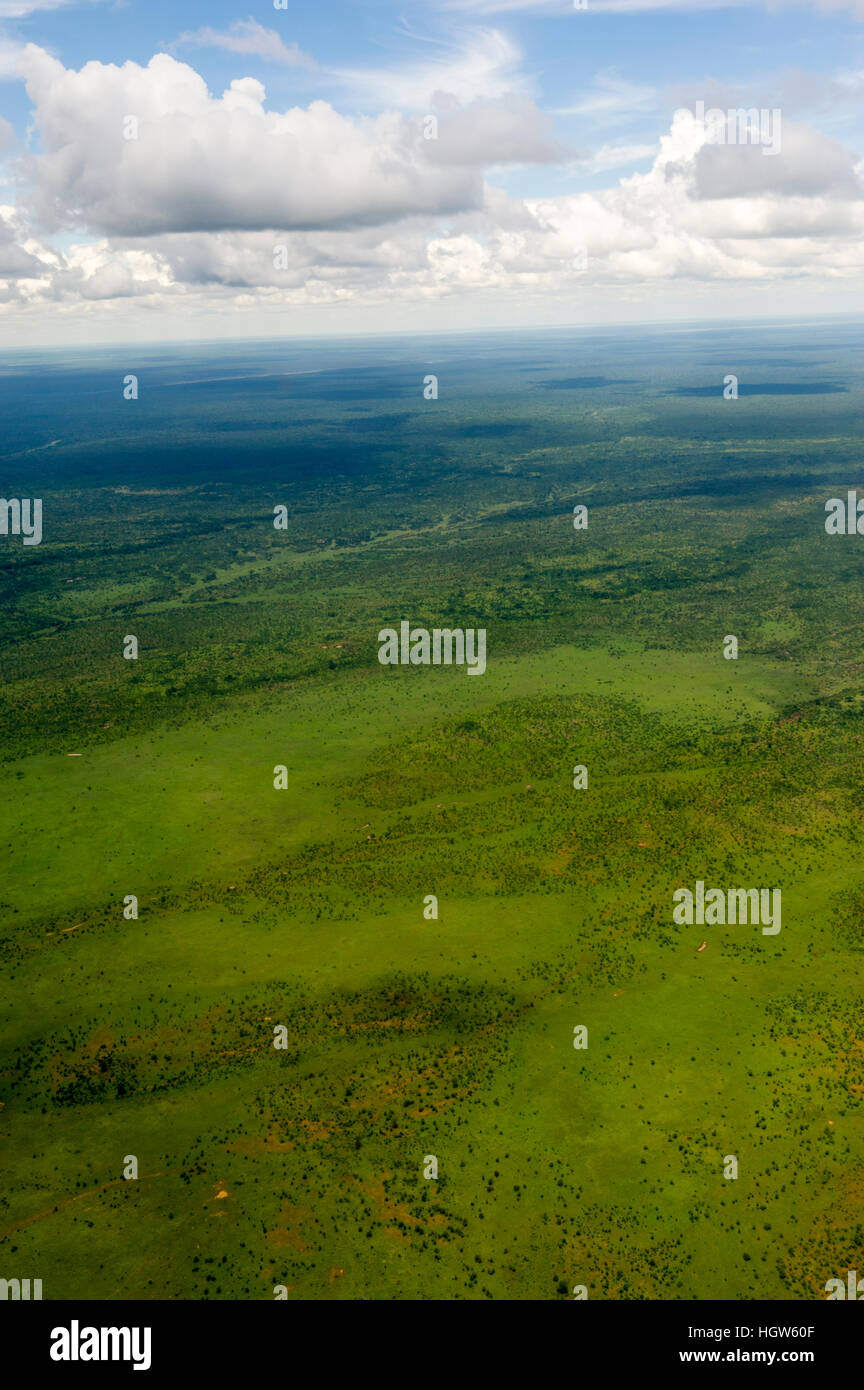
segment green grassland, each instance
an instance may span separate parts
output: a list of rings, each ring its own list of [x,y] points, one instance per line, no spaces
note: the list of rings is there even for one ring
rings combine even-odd
[[[824,534],[824,502],[859,481],[862,381],[856,336],[812,327],[703,336],[499,339],[390,348],[239,349],[236,358],[143,363],[142,412],[128,426],[107,363],[49,371],[51,401],[33,406],[35,364],[10,367],[5,492],[45,496],[44,544],[1,551],[4,881],[0,885],[4,1010],[0,1064],[0,1248],[6,1273],[42,1278],[45,1298],[271,1299],[278,1284],[294,1299],[570,1299],[577,1284],[599,1299],[812,1299],[864,1259],[864,1047],[860,1019],[864,929],[863,540]],[[376,634],[405,617],[420,626],[486,627],[488,671],[380,667]],[[783,928],[675,926],[671,893],[699,878],[712,885],[782,888]],[[681,395],[753,360],[752,380],[784,387],[734,401]],[[422,401],[424,372],[440,373],[441,400]],[[138,635],[139,661],[121,659],[124,634]],[[575,503],[589,505],[588,531],[572,530]],[[289,530],[273,530],[274,504],[289,506]],[[740,659],[723,660],[725,634],[738,635]],[[800,359],[765,366],[791,340]],[[573,790],[574,765],[588,766],[588,790]],[[139,919],[123,918],[125,895],[139,897]],[[725,1156],[738,1157],[739,1178],[723,1179]],[[588,1049],[573,1049],[575,1026],[588,1027]],[[424,1179],[426,1155],[438,1157],[438,1180]],[[241,360],[253,378],[228,390]]]

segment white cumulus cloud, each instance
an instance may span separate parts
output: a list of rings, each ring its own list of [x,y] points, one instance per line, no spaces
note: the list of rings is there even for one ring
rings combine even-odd
[[[235,79],[221,97],[213,97],[198,72],[167,54],[156,55],[145,68],[129,61],[121,67],[89,61],[80,71],[69,70],[39,47],[27,45],[20,60],[43,149],[29,162],[33,211],[54,226],[87,227],[114,235],[150,235],[169,231],[321,227],[378,223],[414,213],[444,213],[479,204],[482,184],[472,168],[430,159],[421,124],[392,111],[371,119],[346,119],[323,100],[277,113],[265,109],[265,88],[254,78]],[[127,138],[130,116],[137,122],[137,138]]]

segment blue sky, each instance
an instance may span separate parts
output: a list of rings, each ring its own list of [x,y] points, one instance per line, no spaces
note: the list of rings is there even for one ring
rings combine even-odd
[[[288,7],[198,0],[67,3],[41,10],[37,0],[0,0],[0,101],[5,217],[0,246],[0,309],[15,331],[40,342],[86,331],[91,337],[277,332],[286,320],[299,331],[387,331],[423,322],[431,329],[586,318],[592,321],[694,317],[716,313],[837,312],[864,308],[862,152],[864,148],[864,0],[781,0],[721,5],[709,0],[592,0],[580,11],[566,0],[453,0],[448,4],[288,0]],[[679,113],[699,103],[780,111],[784,142],[775,152],[706,142]],[[140,122],[133,141],[118,133],[127,114]],[[421,133],[430,114],[441,123],[433,142]]]

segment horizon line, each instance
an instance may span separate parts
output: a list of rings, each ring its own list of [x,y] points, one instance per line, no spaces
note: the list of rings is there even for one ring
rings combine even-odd
[[[841,313],[696,319],[642,320],[606,322],[586,322],[571,325],[547,324],[503,326],[499,325],[472,329],[449,329],[444,331],[407,329],[371,330],[350,333],[329,331],[258,336],[170,338],[166,339],[119,339],[96,343],[37,343],[24,347],[0,348],[0,363],[9,356],[50,351],[89,351],[144,349],[253,343],[301,343],[327,339],[345,342],[396,339],[444,339],[489,336],[521,336],[631,330],[707,331],[716,327],[828,324],[842,322],[864,322],[864,310]]]

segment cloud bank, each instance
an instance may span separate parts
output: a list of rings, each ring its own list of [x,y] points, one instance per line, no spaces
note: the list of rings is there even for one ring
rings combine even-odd
[[[602,147],[589,166],[602,171],[635,156],[651,165],[602,189],[550,197],[512,197],[495,184],[495,168],[505,162],[535,165],[571,162],[575,154],[556,139],[552,123],[523,91],[463,103],[451,92],[429,117],[388,110],[373,117],[348,118],[323,101],[271,111],[262,82],[242,76],[216,97],[193,67],[166,53],[146,65],[88,63],[76,72],[32,44],[19,57],[41,146],[19,161],[20,201],[2,212],[0,227],[0,300],[15,311],[52,303],[92,312],[105,303],[134,300],[149,307],[230,305],[268,309],[327,304],[428,303],[462,295],[547,295],[551,303],[586,289],[620,294],[675,281],[747,285],[800,281],[861,283],[864,272],[864,190],[860,160],[842,144],[804,124],[785,123],[781,153],[767,159],[758,147],[713,145],[690,111],[678,111],[656,146]],[[63,252],[51,248],[57,232],[66,233]]]

